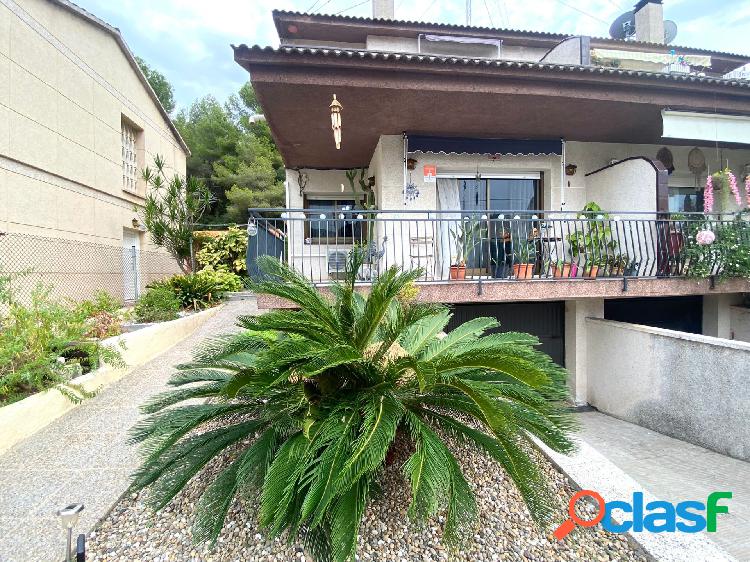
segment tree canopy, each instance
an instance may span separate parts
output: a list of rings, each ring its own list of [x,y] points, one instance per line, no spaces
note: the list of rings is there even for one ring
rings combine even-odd
[[[150,85],[156,94],[161,104],[169,115],[175,109],[174,93],[173,88],[164,75],[151,67],[141,58],[136,55],[135,59]]]
[[[190,107],[179,112],[174,122],[192,152],[187,163],[187,175],[201,179],[212,192],[215,202],[206,219],[211,222],[244,222],[247,218],[247,207],[274,207],[284,205],[284,165],[266,123],[252,118],[257,115],[260,108],[252,86],[248,81],[236,94],[231,95],[223,105],[212,96],[208,95],[195,101]]]

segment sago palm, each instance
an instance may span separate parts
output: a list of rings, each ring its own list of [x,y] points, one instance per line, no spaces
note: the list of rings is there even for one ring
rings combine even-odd
[[[443,306],[415,302],[411,293],[419,271],[402,272],[392,267],[379,276],[365,296],[354,289],[362,255],[355,251],[350,260],[346,282],[331,286],[330,296],[322,293],[292,269],[271,258],[258,259],[267,279],[254,285],[254,291],[289,299],[299,308],[238,319],[244,331],[212,341],[169,382],[178,389],[154,397],[144,408],[151,416],[133,428],[132,440],[142,443],[145,460],[134,477],[133,489],[150,488],[148,496],[154,508],[163,508],[208,462],[230,449],[235,459],[209,482],[196,506],[195,540],[216,540],[235,495],[242,497],[271,536],[299,537],[317,560],[348,561],[356,554],[358,527],[390,448],[396,439],[409,439],[412,452],[401,469],[411,488],[410,518],[419,522],[439,513],[445,515],[444,539],[453,544],[472,528],[476,513],[475,499],[454,455],[440,436],[450,435],[471,442],[497,462],[514,481],[534,518],[544,524],[553,506],[543,475],[529,455],[532,434],[557,451],[569,451],[571,420],[566,403],[565,371],[537,349],[538,339],[524,333],[484,333],[499,325],[494,318],[476,318],[443,335],[451,314]]]

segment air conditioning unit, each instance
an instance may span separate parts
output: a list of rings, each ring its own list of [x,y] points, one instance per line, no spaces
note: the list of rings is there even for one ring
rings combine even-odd
[[[336,250],[332,251],[329,251],[327,257],[327,266],[329,279],[340,280],[345,278],[347,263],[349,252],[347,251],[341,251]]]

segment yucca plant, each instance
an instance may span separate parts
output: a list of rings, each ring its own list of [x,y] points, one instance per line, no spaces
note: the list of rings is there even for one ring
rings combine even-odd
[[[537,349],[538,339],[523,333],[483,333],[499,325],[494,318],[474,318],[441,337],[451,315],[443,306],[414,302],[414,283],[421,271],[400,272],[392,267],[379,276],[365,296],[355,290],[354,281],[362,259],[361,252],[353,251],[346,281],[332,286],[329,298],[292,269],[269,257],[258,260],[267,277],[252,290],[292,300],[300,309],[269,312],[257,317],[240,317],[243,332],[213,340],[169,382],[178,389],[154,397],[143,407],[151,416],[134,427],[131,439],[142,444],[145,460],[134,476],[133,489],[150,488],[147,497],[156,510],[166,506],[207,463],[224,454],[235,459],[209,482],[197,504],[193,531],[195,541],[216,540],[234,496],[240,496],[272,537],[287,532],[290,541],[299,538],[316,560],[343,562],[355,557],[360,520],[394,441],[410,440],[411,454],[401,468],[411,487],[410,518],[418,522],[440,513],[445,515],[444,539],[454,545],[473,525],[477,509],[470,487],[443,436],[451,435],[472,443],[496,461],[514,481],[533,516],[544,525],[554,506],[544,476],[530,456],[532,434],[557,451],[569,452],[571,420],[566,403],[565,371]],[[203,403],[177,404],[197,398],[210,398]]]

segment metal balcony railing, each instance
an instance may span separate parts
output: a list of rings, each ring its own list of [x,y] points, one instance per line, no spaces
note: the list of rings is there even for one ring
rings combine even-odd
[[[356,275],[360,282],[370,282],[389,266],[422,270],[420,282],[445,282],[469,280],[505,280],[631,278],[732,275],[729,261],[746,254],[750,265],[750,222],[741,216],[725,217],[692,213],[680,215],[628,212],[592,212],[577,214],[547,211],[393,211],[282,209],[250,209],[248,257],[250,276],[258,274],[255,259],[261,255],[272,255],[288,263],[314,283],[327,283],[343,278],[350,252],[357,246],[364,252],[365,260]]]

